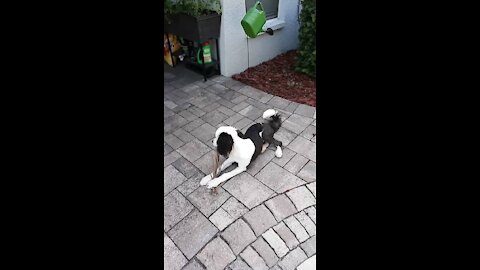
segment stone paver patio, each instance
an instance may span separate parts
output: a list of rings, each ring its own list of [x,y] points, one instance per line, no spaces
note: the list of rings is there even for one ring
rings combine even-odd
[[[316,250],[316,108],[276,97],[226,77],[217,76],[205,82],[200,78],[193,80],[175,80],[175,75],[169,73],[164,85],[164,268],[170,270],[223,270],[258,269],[307,270],[315,266]],[[214,150],[211,141],[217,128],[226,125],[231,125],[245,132],[248,127],[257,122],[263,122],[262,112],[270,107],[282,112],[283,126],[274,137],[283,142],[283,155],[280,159],[274,156],[274,148],[270,147],[253,162],[246,171],[223,183],[214,194],[199,185],[200,179],[212,170]],[[232,169],[237,165],[232,165],[227,171]]]

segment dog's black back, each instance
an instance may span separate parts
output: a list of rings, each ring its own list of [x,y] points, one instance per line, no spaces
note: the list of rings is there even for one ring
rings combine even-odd
[[[256,157],[260,154],[262,150],[263,142],[264,141],[260,135],[260,134],[263,130],[262,124],[258,123],[255,124],[249,127],[243,136],[244,139],[251,139],[255,146],[255,151],[250,162],[251,162],[256,159]]]

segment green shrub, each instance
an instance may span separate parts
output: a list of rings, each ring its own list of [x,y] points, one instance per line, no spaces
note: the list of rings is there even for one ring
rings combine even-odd
[[[300,72],[304,73],[315,78],[316,74],[316,0],[301,0],[302,6],[302,10],[300,16],[299,43],[299,47],[297,51],[297,59],[296,70]]]

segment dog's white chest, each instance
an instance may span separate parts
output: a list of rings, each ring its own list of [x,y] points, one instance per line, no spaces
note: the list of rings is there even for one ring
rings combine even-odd
[[[239,161],[243,161],[247,162],[247,165],[249,163],[255,151],[255,146],[253,142],[249,139],[240,139],[239,141],[234,143],[234,146],[229,156],[234,159]]]

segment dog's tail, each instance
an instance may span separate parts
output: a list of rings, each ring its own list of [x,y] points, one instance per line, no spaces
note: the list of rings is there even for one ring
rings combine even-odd
[[[263,119],[268,120],[275,120],[279,118],[279,114],[276,110],[272,109],[270,109],[266,110],[263,114]]]

